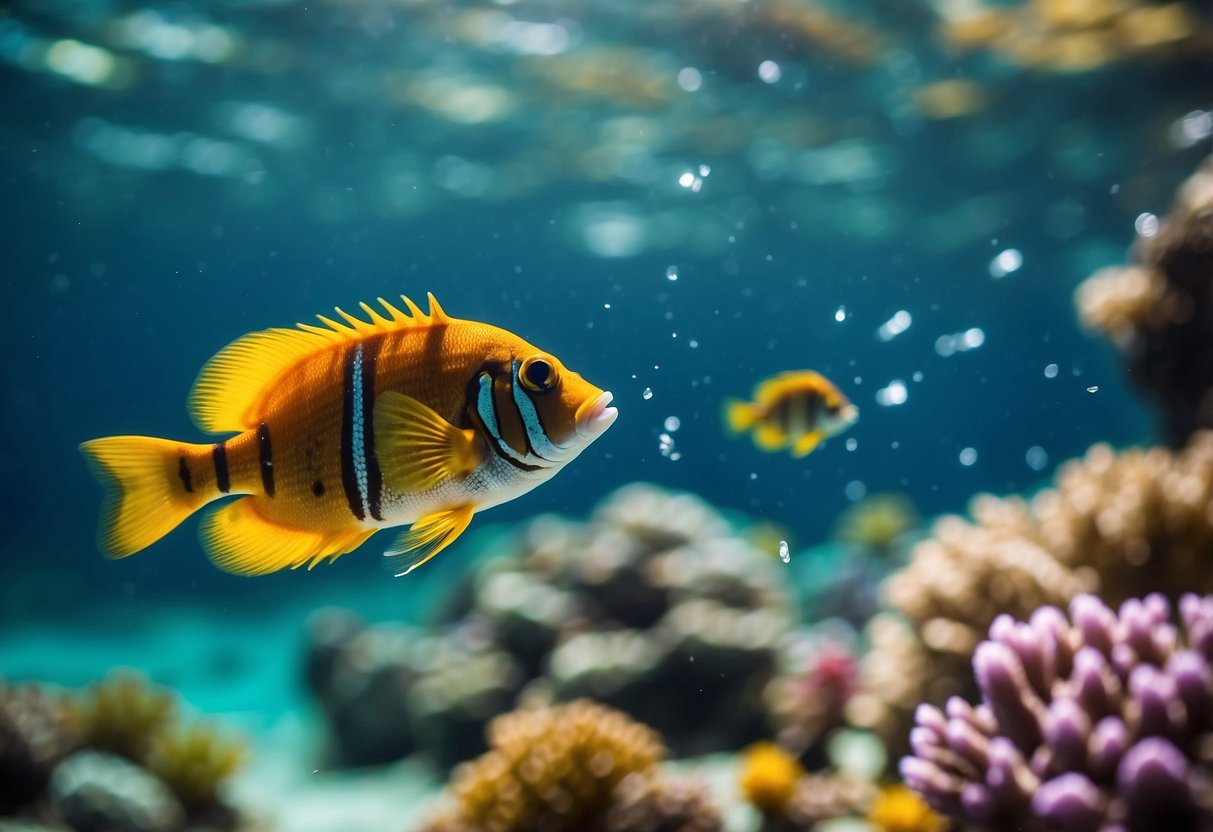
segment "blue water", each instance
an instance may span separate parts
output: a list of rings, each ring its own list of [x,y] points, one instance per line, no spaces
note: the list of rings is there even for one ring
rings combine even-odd
[[[959,58],[938,47],[925,21],[866,6],[858,18],[902,37],[870,67],[851,67],[774,34],[712,31],[628,3],[578,11],[553,3],[507,7],[520,18],[562,21],[580,16],[578,49],[635,49],[614,61],[661,73],[669,95],[653,107],[586,93],[552,93],[543,72],[513,55],[435,36],[439,22],[482,6],[302,4],[152,4],[164,21],[219,25],[248,43],[276,44],[293,57],[280,67],[162,58],[128,45],[106,47],[138,71],[121,89],[76,81],[28,56],[22,44],[68,38],[104,46],[107,21],[129,18],[137,4],[17,4],[0,15],[0,176],[6,325],[0,477],[4,484],[3,626],[13,633],[54,622],[70,631],[160,606],[248,613],[265,603],[349,601],[370,587],[415,618],[456,578],[475,543],[465,539],[420,574],[393,582],[378,566],[385,535],[330,567],[257,579],[229,577],[206,563],[191,520],[151,550],[117,563],[102,559],[92,542],[100,496],[75,446],[92,437],[128,432],[200,441],[184,402],[201,364],[234,337],[377,297],[435,292],[449,313],[514,330],[617,396],[618,423],[551,484],[475,519],[473,530],[553,511],[580,516],[616,487],[639,479],[695,491],[714,504],[784,525],[799,548],[827,539],[837,516],[859,492],[905,491],[926,516],[963,510],[971,494],[1032,491],[1096,440],[1121,446],[1157,440],[1147,404],[1130,389],[1112,347],[1078,330],[1071,295],[1094,268],[1123,261],[1139,213],[1164,214],[1175,187],[1208,151],[1208,140],[1183,147],[1167,138],[1178,119],[1210,102],[1211,64],[1136,61],[1078,76],[1028,72],[986,53]],[[776,372],[801,367],[825,372],[862,408],[860,424],[803,460],[765,453],[722,432],[720,404]],[[389,75],[462,78],[471,71],[512,93],[516,109],[506,120],[471,124],[392,99]],[[878,168],[872,175],[832,178],[839,153],[798,177],[756,159],[800,117],[823,134],[806,147],[860,146]],[[233,173],[205,174],[179,162],[149,164],[153,146],[116,156],[114,133],[207,136],[243,153]],[[595,176],[568,161],[630,116],[669,134],[636,163]],[[988,90],[988,106],[968,117],[937,121],[904,113],[914,83],[964,77]],[[305,124],[296,143],[277,145],[225,132],[225,112],[248,101],[271,105]],[[612,257],[585,242],[588,204],[624,207],[645,243]],[[977,327],[985,337],[978,349],[941,357],[936,339]],[[1007,248],[1022,252],[1022,268],[993,279],[989,262]],[[694,94],[671,84],[680,66],[697,66],[707,85]],[[911,327],[887,343],[875,334],[899,309],[911,313]],[[909,392],[904,405],[879,406],[875,393],[898,378]],[[667,416],[679,418],[674,461],[657,449]],[[764,84],[754,69],[763,58],[781,62],[782,81]],[[466,185],[487,172],[494,189],[485,195]],[[697,192],[677,182],[709,166]],[[1043,468],[1025,462],[1033,446],[1048,454]],[[418,205],[394,210],[416,188]]]

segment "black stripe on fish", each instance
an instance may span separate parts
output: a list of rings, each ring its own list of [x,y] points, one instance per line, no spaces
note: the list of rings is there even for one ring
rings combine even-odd
[[[226,453],[225,442],[218,442],[213,446],[212,457],[216,478],[216,486],[219,491],[226,494],[230,492],[230,478],[227,457]]]
[[[263,422],[258,425],[257,433],[260,470],[264,493],[271,498],[275,495],[275,486],[272,451],[272,445],[268,423]]]
[[[178,475],[182,482],[186,493],[193,493],[193,486],[191,473],[184,455],[179,456]]]

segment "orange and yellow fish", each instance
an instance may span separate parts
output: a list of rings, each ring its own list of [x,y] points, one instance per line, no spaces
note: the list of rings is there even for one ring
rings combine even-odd
[[[729,399],[725,405],[725,422],[731,432],[737,434],[752,431],[755,444],[765,451],[778,451],[790,448],[793,456],[800,458],[812,452],[821,441],[845,431],[858,420],[859,411],[835,385],[817,372],[805,370],[784,372],[760,383],[754,390],[752,403]]]
[[[99,530],[99,545],[110,557],[123,558],[153,544],[204,505],[229,495],[242,495],[204,516],[200,532],[203,547],[216,566],[236,574],[253,575],[318,563],[352,551],[381,529],[411,523],[387,553],[396,574],[407,574],[452,543],[467,527],[474,513],[520,496],[551,477],[609,428],[617,416],[611,396],[520,337],[491,325],[448,317],[431,294],[429,315],[402,296],[407,314],[381,298],[379,309],[361,303],[366,321],[336,309],[343,322],[319,316],[322,325],[272,329],[243,336],[216,355],[203,369],[188,399],[193,419],[206,432],[236,434],[207,445],[138,436],[115,436],[88,441],[80,447],[108,492]]]

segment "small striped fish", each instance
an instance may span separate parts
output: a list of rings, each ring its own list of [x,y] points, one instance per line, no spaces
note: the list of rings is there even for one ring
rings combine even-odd
[[[726,401],[724,411],[725,422],[730,432],[737,434],[752,431],[755,444],[764,451],[790,450],[793,456],[799,458],[808,455],[825,439],[846,431],[858,420],[859,411],[833,383],[814,370],[784,372],[762,382],[754,389],[753,402]]]
[[[253,575],[318,563],[354,550],[380,529],[412,523],[386,554],[396,575],[412,571],[451,543],[466,529],[474,513],[520,496],[551,477],[610,427],[617,415],[611,396],[514,334],[486,324],[448,317],[431,294],[429,315],[402,296],[408,314],[379,298],[383,312],[361,303],[367,321],[336,310],[343,323],[319,315],[322,325],[262,331],[239,339],[215,356],[202,371],[190,395],[190,412],[203,431],[237,434],[212,444],[195,444],[138,436],[107,437],[86,442],[80,448],[107,491],[98,544],[109,557],[122,558],[152,545],[202,506],[228,495],[244,495],[207,514],[201,525],[202,545],[215,565],[232,573]]]

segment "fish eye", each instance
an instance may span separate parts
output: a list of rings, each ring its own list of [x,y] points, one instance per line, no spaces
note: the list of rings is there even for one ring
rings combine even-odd
[[[547,357],[543,355],[530,356],[523,362],[519,370],[519,378],[523,386],[528,390],[539,393],[550,391],[556,386],[558,375],[554,363]]]

